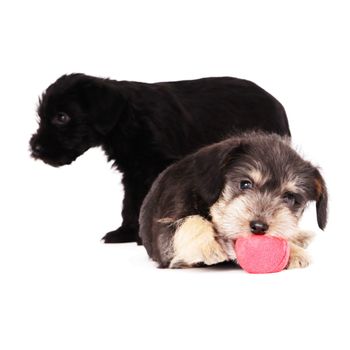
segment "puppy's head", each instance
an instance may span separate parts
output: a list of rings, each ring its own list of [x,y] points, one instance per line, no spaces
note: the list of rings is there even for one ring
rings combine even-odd
[[[54,166],[69,164],[88,149],[101,144],[103,138],[115,125],[122,108],[121,100],[106,80],[92,77],[81,74],[73,74],[60,77],[56,82],[49,86],[40,99],[37,111],[39,119],[39,128],[30,141],[32,156]]]
[[[203,197],[209,201],[210,213],[213,222],[218,234],[224,238],[233,239],[252,234],[264,234],[274,236],[280,236],[292,240],[298,240],[298,222],[307,204],[311,201],[316,201],[318,226],[322,229],[326,226],[327,214],[327,193],[325,183],[319,171],[310,163],[304,160],[289,146],[288,141],[276,135],[265,135],[256,133],[248,135],[228,144],[220,149],[209,152],[199,162],[210,164],[201,175],[201,183],[205,182],[208,187],[202,189]]]

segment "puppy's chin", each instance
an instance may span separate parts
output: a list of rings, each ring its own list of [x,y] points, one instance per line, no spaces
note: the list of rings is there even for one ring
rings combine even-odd
[[[54,167],[60,167],[66,165],[68,165],[75,161],[79,156],[81,154],[69,155],[71,156],[65,155],[60,157],[38,156],[32,153],[31,155],[33,159],[43,161],[44,163]]]
[[[76,158],[67,160],[69,159],[52,160],[42,159],[44,163],[45,163],[51,166],[56,167],[60,167],[62,166],[71,164],[72,162],[76,160]]]

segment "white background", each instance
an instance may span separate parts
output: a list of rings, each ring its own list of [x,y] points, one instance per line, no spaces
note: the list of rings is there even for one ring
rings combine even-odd
[[[0,349],[7,349],[198,349],[314,349],[318,348],[349,349],[349,210],[348,167],[349,133],[349,12],[344,1],[152,1],[33,1],[2,1],[0,7],[0,85],[1,151],[0,310]],[[302,223],[303,228],[316,231],[316,238],[310,249],[314,262],[309,268],[268,275],[250,275],[238,269],[213,268],[170,271],[158,269],[149,261],[143,248],[133,244],[102,245],[99,238],[121,224],[120,208],[123,194],[119,174],[111,169],[100,149],[91,149],[70,166],[56,169],[30,159],[28,151],[28,140],[36,128],[35,108],[39,94],[60,75],[71,71],[112,78],[150,82],[228,75],[253,80],[280,100],[286,108],[296,146],[306,157],[322,168],[330,193],[330,220],[326,232],[318,231],[315,219],[315,206],[311,205]]]

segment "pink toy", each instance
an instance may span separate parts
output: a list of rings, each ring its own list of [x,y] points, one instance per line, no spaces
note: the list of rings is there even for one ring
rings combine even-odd
[[[235,248],[238,264],[246,271],[250,273],[255,273],[255,274],[279,272],[285,268],[288,262],[290,253],[290,249],[287,241],[283,239],[275,237],[260,235],[250,235],[249,237],[239,238],[235,243]]]

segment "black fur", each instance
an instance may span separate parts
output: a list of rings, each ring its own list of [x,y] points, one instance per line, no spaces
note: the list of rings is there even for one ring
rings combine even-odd
[[[108,157],[122,173],[125,192],[122,215],[123,222],[120,228],[107,234],[104,238],[105,242],[125,242],[138,240],[138,217],[141,204],[153,181],[159,173],[169,165],[201,147],[221,140],[228,136],[249,130],[262,130],[283,135],[290,135],[287,118],[283,106],[272,96],[252,82],[229,77],[149,84],[125,81],[117,81],[78,74],[63,75],[45,91],[40,100],[38,111],[40,119],[39,129],[30,141],[33,156],[53,166],[59,166],[70,163],[92,146],[102,146]],[[60,113],[68,115],[70,119],[66,124],[60,124],[55,121]]]

